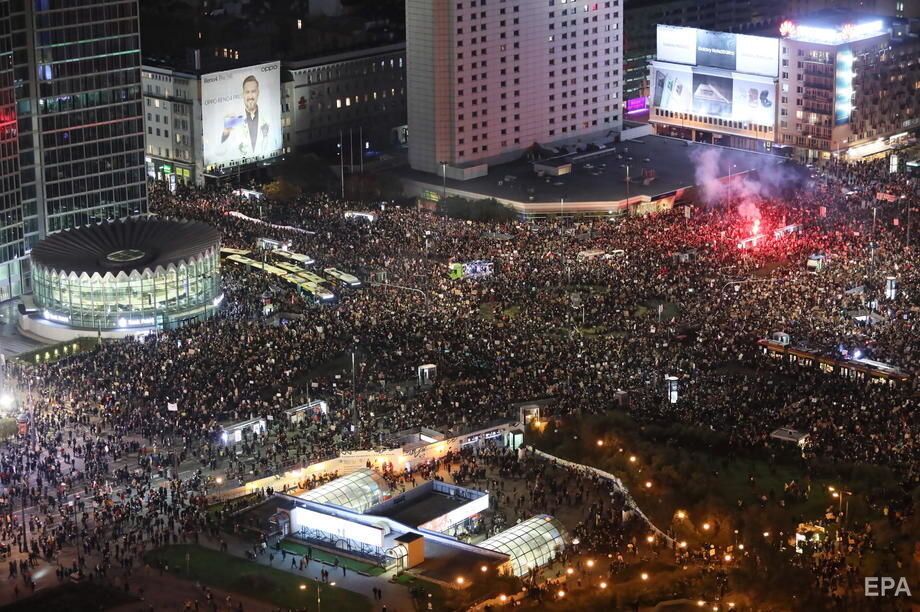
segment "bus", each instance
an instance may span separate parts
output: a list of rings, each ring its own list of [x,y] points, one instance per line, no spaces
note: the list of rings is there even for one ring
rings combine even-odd
[[[363,220],[372,223],[376,221],[377,217],[375,213],[356,211],[349,210],[344,213],[344,217],[347,219],[354,219]]]
[[[233,248],[227,247],[220,247],[220,258],[224,259],[231,255],[236,255],[245,256],[249,255],[251,251],[247,250]]]
[[[857,356],[848,357],[830,352],[821,351],[805,345],[792,345],[784,334],[774,334],[775,338],[765,338],[758,340],[764,354],[806,367],[816,367],[825,372],[856,380],[870,380],[874,382],[904,383],[910,380],[910,374],[895,366]]]
[[[361,286],[361,281],[355,276],[339,270],[333,267],[324,268],[324,273],[331,281],[354,288]]]
[[[302,268],[305,268],[314,264],[315,264],[315,260],[307,255],[278,249],[276,249],[271,251],[272,257],[281,261],[298,265]]]
[[[302,280],[290,274],[287,279],[295,285],[304,297],[312,298],[313,302],[327,302],[335,299],[335,295],[326,288],[311,282]]]
[[[289,273],[289,271],[284,270],[274,265],[252,259],[243,255],[229,255],[226,259],[231,262],[245,266],[253,271],[257,271],[278,276],[282,276]]]

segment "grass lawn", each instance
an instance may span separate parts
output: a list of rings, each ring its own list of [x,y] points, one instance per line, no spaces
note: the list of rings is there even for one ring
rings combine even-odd
[[[247,596],[287,609],[303,609],[306,603],[311,610],[315,609],[316,582],[303,577],[199,546],[189,545],[175,545],[157,549],[146,554],[144,559],[153,565],[167,564],[170,571],[179,577],[198,581],[209,586]],[[339,588],[323,585],[321,599],[328,609],[361,612],[370,612],[372,605],[365,596]],[[186,555],[188,555],[188,572],[186,572]],[[299,586],[305,584],[307,588],[304,592]]]
[[[736,455],[725,450],[711,432],[695,433],[688,428],[673,424],[640,426],[625,414],[614,412],[609,416],[565,425],[556,432],[528,432],[528,441],[549,452],[577,462],[595,466],[621,477],[640,507],[659,528],[673,527],[679,539],[685,539],[692,545],[703,542],[732,543],[734,529],[743,530],[742,538],[749,542],[764,532],[793,532],[799,521],[806,522],[822,518],[827,509],[839,509],[839,500],[832,497],[828,487],[851,487],[854,483],[841,482],[828,472],[809,474],[804,464],[791,453],[772,462],[763,455]],[[861,495],[848,496],[850,525],[859,525],[874,518]],[[787,498],[784,508],[779,506],[786,484],[793,481],[810,490],[808,497]],[[594,444],[600,437],[606,442],[601,448]],[[761,496],[767,496],[766,505],[761,504]],[[687,515],[682,520],[677,513],[682,511]]]
[[[312,559],[320,561],[325,563],[334,564],[337,558],[339,561],[339,566],[344,566],[350,570],[371,576],[378,576],[384,573],[385,569],[367,562],[360,561],[346,557],[332,554],[316,548],[312,548]],[[296,541],[286,539],[281,542],[282,549],[300,556],[307,554],[307,545]]]
[[[76,584],[69,583],[59,586],[39,591],[36,595],[17,601],[2,608],[5,612],[36,612],[42,610],[57,610],[71,612],[94,612],[108,609],[125,604],[137,601],[137,598],[121,590],[86,582]]]

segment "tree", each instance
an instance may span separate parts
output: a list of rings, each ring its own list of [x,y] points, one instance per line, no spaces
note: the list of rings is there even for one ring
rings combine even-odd
[[[339,189],[339,178],[331,169],[327,162],[315,154],[290,153],[286,155],[270,167],[270,174],[273,179],[282,179],[300,188],[303,193],[309,194],[323,192],[337,193]]]
[[[15,435],[18,431],[18,425],[15,418],[4,418],[0,420],[0,441],[4,441]]]
[[[460,219],[482,221],[510,221],[516,218],[516,212],[511,208],[503,205],[493,198],[472,201],[461,197],[449,196],[438,204],[438,212],[443,215],[454,218]]]
[[[387,174],[357,174],[346,178],[345,193],[348,198],[368,202],[400,199],[403,195],[402,184],[398,177]]]
[[[264,195],[270,200],[278,202],[290,202],[296,200],[302,193],[302,189],[298,186],[290,182],[284,178],[279,178],[264,186],[263,191]]]

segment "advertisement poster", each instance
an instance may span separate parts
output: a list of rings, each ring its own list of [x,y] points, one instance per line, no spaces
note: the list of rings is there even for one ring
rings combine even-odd
[[[779,40],[775,38],[717,32],[677,26],[658,25],[656,32],[657,61],[712,67],[751,74],[773,77],[778,76],[779,56]]]
[[[696,64],[696,47],[697,37],[695,29],[675,26],[657,25],[656,34],[657,60],[692,65]]]
[[[767,83],[750,79],[745,79],[743,75],[736,74],[733,83],[732,110],[732,119],[736,121],[748,122],[760,125],[771,126],[775,124],[776,111],[775,86],[771,81]]]
[[[689,70],[685,71],[670,69],[666,70],[656,66],[655,75],[655,80],[653,84],[653,106],[673,112],[691,112],[691,91],[693,76]]]
[[[736,65],[735,70],[739,72],[773,77],[777,77],[779,69],[779,39],[745,35],[736,35]]]
[[[695,73],[693,73],[693,112],[700,115],[726,119],[732,119],[732,110],[733,90],[731,78]]]
[[[734,70],[736,69],[736,39],[734,34],[701,30],[696,30],[697,39],[696,60],[697,65]]]
[[[280,61],[265,64],[204,75],[202,81],[203,156],[205,166],[212,166],[248,160],[252,161],[271,157],[280,153],[282,146],[280,91]]]

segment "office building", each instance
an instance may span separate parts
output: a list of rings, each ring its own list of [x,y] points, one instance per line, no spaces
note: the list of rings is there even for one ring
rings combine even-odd
[[[361,133],[364,149],[378,151],[405,139],[400,130],[406,123],[406,94],[405,43],[394,44],[303,60],[284,62],[283,66],[289,74],[292,99],[290,105],[292,147],[301,149],[327,142],[337,142],[340,134],[347,140],[350,132],[357,143]]]
[[[650,119],[658,134],[757,151],[772,151],[805,162],[845,154],[851,159],[884,152],[920,127],[920,41],[906,33],[903,21],[829,9],[797,20],[784,21],[773,36],[749,36],[659,25],[657,59],[651,62],[651,96]]]
[[[181,69],[149,62],[142,69],[145,114],[147,175],[152,179],[167,182],[171,188],[181,184],[204,185],[207,181],[244,180],[258,165],[268,163],[287,152],[317,148],[335,149],[341,134],[346,142],[350,135],[355,145],[345,147],[346,155],[353,149],[357,165],[362,147],[365,153],[384,150],[406,138],[403,132],[406,121],[405,44],[398,43],[315,58],[251,65],[220,63],[217,71],[214,62],[204,62],[205,67]],[[258,104],[264,114],[271,111],[273,117],[266,126],[281,136],[267,148],[247,146],[230,152],[218,136],[222,132],[224,116],[239,112],[243,80],[252,75],[259,81]]]
[[[0,302],[22,293],[22,284],[20,259],[24,253],[22,206],[19,170],[19,149],[15,108],[15,99],[10,11],[10,1],[2,0],[0,4],[0,263]]]
[[[96,222],[147,213],[143,162],[143,126],[140,80],[140,43],[137,0],[86,0],[78,3],[61,0],[15,1],[9,3],[20,159],[23,255],[45,234]],[[11,297],[31,290],[31,275],[27,259],[7,259],[8,268],[19,267],[19,292],[11,290]]]
[[[454,1],[408,0],[406,4],[409,159],[412,169],[462,178],[478,176],[487,171],[487,165],[518,158],[536,143],[612,138],[622,129],[620,104],[622,51],[621,42],[622,14],[621,0],[603,0],[589,3],[561,0],[465,0]]]
[[[907,36],[901,31],[903,22],[847,11],[829,10],[782,24],[779,109],[777,142],[803,162],[845,153],[851,158],[882,152],[920,126],[920,45],[915,37]]]

